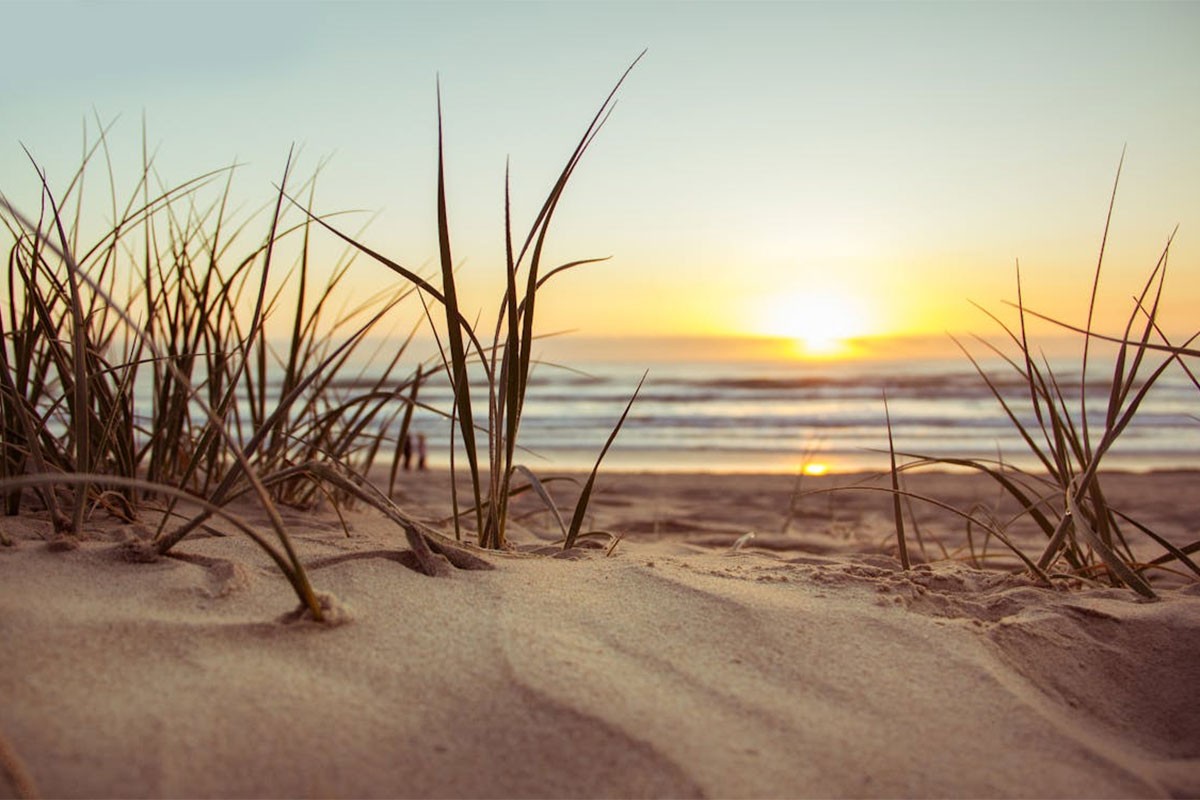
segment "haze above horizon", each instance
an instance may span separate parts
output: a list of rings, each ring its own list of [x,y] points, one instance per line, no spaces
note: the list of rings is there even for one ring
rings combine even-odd
[[[436,79],[441,81],[452,236],[470,306],[493,313],[502,289],[504,170],[510,158],[516,228],[527,226],[591,116],[624,68],[645,47],[648,52],[620,92],[617,107],[572,180],[551,237],[550,262],[611,255],[611,260],[566,274],[540,300],[539,327],[595,337],[790,337],[799,357],[843,355],[844,340],[994,330],[972,300],[999,312],[1015,297],[1014,262],[1020,260],[1027,304],[1068,321],[1083,322],[1118,160],[1128,147],[1109,236],[1098,311],[1101,327],[1118,325],[1177,224],[1163,317],[1174,332],[1193,333],[1200,300],[1200,152],[1194,144],[1200,113],[1200,4],[909,4],[725,3],[319,4],[26,4],[4,6],[11,37],[1,59],[0,190],[17,207],[37,208],[38,184],[22,143],[59,189],[80,163],[83,132],[119,117],[108,136],[118,185],[131,189],[140,172],[143,112],[158,172],[169,185],[238,161],[235,200],[249,210],[271,201],[292,142],[301,148],[297,176],[320,170],[315,209],[377,212],[362,241],[414,269],[435,263]],[[352,272],[350,288],[373,293],[395,276],[364,259]],[[365,213],[336,222],[353,234],[372,216]],[[332,260],[341,249],[327,236],[317,247]]]

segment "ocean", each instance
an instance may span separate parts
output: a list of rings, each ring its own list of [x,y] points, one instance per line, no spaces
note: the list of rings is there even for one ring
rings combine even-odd
[[[590,469],[645,371],[647,381],[603,464],[606,470],[632,471],[797,472],[886,470],[890,459],[883,397],[886,391],[896,451],[938,457],[999,459],[1023,467],[1037,466],[1026,445],[970,362],[961,357],[859,361],[688,361],[572,363],[570,370],[539,364],[532,377],[520,431],[520,462],[538,471]],[[1106,468],[1136,470],[1200,468],[1200,391],[1176,364],[1155,383],[1133,422],[1103,460]],[[1104,359],[1089,365],[1087,411],[1095,442],[1105,423],[1112,360]],[[982,362],[1021,420],[1037,431],[1025,385],[1011,368],[995,360]],[[421,409],[414,415],[413,430],[427,435],[431,464],[445,466],[450,438],[450,420]],[[1050,362],[1075,422],[1079,424],[1080,377],[1078,359]],[[433,380],[422,393],[422,401],[448,410],[451,392],[444,380]]]

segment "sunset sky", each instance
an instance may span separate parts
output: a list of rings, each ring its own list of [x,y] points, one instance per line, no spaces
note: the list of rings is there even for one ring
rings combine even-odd
[[[300,174],[331,156],[320,180],[316,209],[379,212],[363,241],[414,268],[435,263],[436,78],[442,84],[452,233],[471,302],[491,310],[501,281],[504,159],[511,158],[516,219],[529,220],[588,121],[624,68],[644,49],[648,51],[621,91],[615,112],[569,188],[551,244],[556,260],[612,255],[612,261],[564,277],[541,308],[542,329],[573,328],[585,335],[915,335],[989,327],[970,299],[995,309],[1014,297],[1013,264],[1020,258],[1030,305],[1071,320],[1082,321],[1117,163],[1128,146],[1105,268],[1103,317],[1111,328],[1176,226],[1167,314],[1174,331],[1195,332],[1200,289],[1200,4],[842,4],[740,3],[232,4],[6,4],[0,67],[0,189],[17,206],[36,208],[36,185],[22,142],[60,187],[78,164],[84,121],[118,119],[111,136],[118,175],[128,186],[137,176],[143,111],[163,179],[173,183],[239,160],[238,197],[250,209],[270,200],[292,142],[301,148]],[[365,292],[392,280],[390,272],[364,261],[354,275]],[[342,223],[351,232],[368,219],[366,213]]]

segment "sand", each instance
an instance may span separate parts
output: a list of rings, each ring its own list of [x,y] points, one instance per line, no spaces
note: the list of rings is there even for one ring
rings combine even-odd
[[[287,583],[245,536],[197,535],[178,546],[179,558],[132,564],[117,544],[130,528],[97,517],[77,550],[53,551],[43,540],[48,525],[36,516],[0,519],[11,546],[0,547],[0,795],[176,797],[809,797],[1200,797],[1200,588],[1183,580],[1150,603],[1125,590],[1078,585],[1046,589],[1023,575],[977,569],[962,550],[962,523],[922,510],[922,539],[932,560],[944,551],[956,558],[901,570],[895,558],[885,497],[863,493],[806,497],[788,514],[793,479],[781,476],[618,475],[605,477],[590,523],[624,535],[614,549],[583,547],[557,558],[531,554],[553,536],[553,522],[525,501],[517,505],[519,553],[489,557],[496,569],[429,578],[384,555],[406,549],[402,533],[373,511],[349,513],[349,538],[331,513],[284,512],[318,589],[334,594],[349,620],[335,627],[284,619],[297,605]],[[1108,476],[1109,490],[1179,541],[1196,534],[1189,497],[1200,475]],[[407,476],[398,502],[432,517],[445,514],[446,476],[437,472]],[[956,502],[991,502],[996,492],[967,475],[928,475],[913,486]],[[242,516],[264,529],[261,511],[245,508]],[[556,483],[552,490],[569,500],[574,490]]]

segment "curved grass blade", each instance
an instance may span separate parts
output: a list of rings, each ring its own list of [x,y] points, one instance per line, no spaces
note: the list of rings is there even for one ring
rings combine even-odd
[[[552,515],[564,537],[568,535],[567,527],[556,504],[543,483],[532,470],[523,465],[515,465],[513,469],[519,472],[526,477],[532,490],[537,494]]]
[[[1140,522],[1119,511],[1113,511],[1127,522],[1135,527],[1166,550],[1168,555],[1160,557],[1139,568],[1139,572],[1150,566],[1155,566],[1169,562],[1172,558],[1182,563],[1200,578],[1200,567],[1189,557],[1188,552],[1195,552],[1195,548],[1200,547],[1200,541],[1182,549],[1168,541]]]
[[[904,496],[932,505],[971,522],[999,540],[1037,577],[1047,586],[1054,586],[1044,570],[1036,564],[999,529],[956,507],[938,499],[906,490],[900,490]],[[823,494],[841,491],[868,491],[894,493],[894,489],[887,487],[864,485],[832,487],[809,490],[806,494]]]

